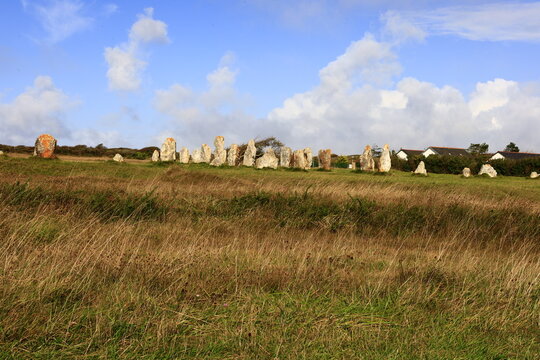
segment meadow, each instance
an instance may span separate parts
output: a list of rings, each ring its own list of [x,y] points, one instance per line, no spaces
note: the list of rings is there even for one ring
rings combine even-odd
[[[266,170],[141,162],[81,161],[75,158],[49,160],[21,157],[0,157],[0,359],[538,359],[540,355],[540,180],[514,177],[487,178],[432,174],[425,178],[397,171],[385,176],[342,169],[327,171]]]

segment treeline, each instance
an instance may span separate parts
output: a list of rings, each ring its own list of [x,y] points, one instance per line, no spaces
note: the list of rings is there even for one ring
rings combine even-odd
[[[95,157],[113,157],[116,153],[121,154],[124,158],[144,160],[150,158],[155,150],[160,150],[156,147],[147,147],[139,149],[123,148],[107,148],[102,143],[94,147],[90,147],[86,145],[64,146],[57,146],[54,154],[63,155]],[[15,146],[4,145],[0,144],[0,150],[9,153],[18,153],[33,154],[34,148],[33,146],[25,146],[21,145]]]
[[[468,156],[454,156],[432,155],[426,158],[423,156],[417,156],[411,157],[407,160],[400,159],[396,156],[392,156],[392,168],[403,171],[414,171],[418,165],[420,161],[424,161],[428,172],[442,174],[461,174],[464,167],[470,168],[473,173],[478,173],[482,165],[488,162],[490,156],[480,154]],[[529,176],[531,172],[540,170],[540,157],[528,158],[520,160],[513,160],[509,159],[501,160],[490,160],[489,162],[495,169],[499,175],[510,176]]]

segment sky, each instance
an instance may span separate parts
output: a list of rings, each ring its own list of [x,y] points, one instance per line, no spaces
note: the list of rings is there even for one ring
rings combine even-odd
[[[226,145],[274,136],[292,148],[332,149],[337,154],[359,154],[366,144],[390,144],[391,148],[423,149],[429,146],[467,147],[472,143],[489,143],[491,153],[514,141],[523,151],[540,152],[540,2],[526,1],[331,0],[144,0],[8,0],[0,2],[0,144],[32,145],[39,134],[51,133],[61,146],[78,144],[133,147],[160,146],[166,137],[174,137],[179,147],[196,148],[203,143],[212,144],[215,136],[224,135]]]

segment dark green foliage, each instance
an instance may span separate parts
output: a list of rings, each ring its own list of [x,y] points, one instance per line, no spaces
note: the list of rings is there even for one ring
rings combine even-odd
[[[153,194],[152,191],[141,196],[129,194],[121,196],[113,192],[99,192],[92,195],[88,202],[88,208],[93,212],[97,214],[104,219],[109,221],[121,219],[142,220],[162,219],[165,215],[167,210]]]
[[[348,168],[349,164],[349,160],[348,160],[347,156],[338,156],[334,162],[333,166],[337,168]]]
[[[519,152],[520,150],[518,146],[513,142],[511,142],[505,147],[504,151],[511,152]]]
[[[491,160],[490,164],[494,167],[498,174],[508,176],[529,176],[531,172],[535,171],[540,172],[540,157],[535,158],[529,158],[518,160],[505,159]]]
[[[477,144],[472,144],[472,142],[467,150],[467,151],[472,154],[484,154],[488,152],[489,146],[487,143]]]

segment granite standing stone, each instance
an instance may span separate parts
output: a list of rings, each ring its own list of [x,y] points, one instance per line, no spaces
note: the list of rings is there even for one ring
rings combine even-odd
[[[189,163],[190,155],[188,148],[184,147],[183,146],[179,153],[179,162],[185,164]]]
[[[306,167],[305,160],[306,162],[304,151],[302,150],[295,150],[293,154],[293,166],[296,168],[305,169]]]
[[[477,174],[480,175],[486,174],[490,177],[493,178],[497,176],[497,173],[495,169],[489,164],[483,164],[481,168],[479,173]]]
[[[425,167],[425,163],[422,161],[421,161],[414,172],[416,174],[427,176],[427,172]]]
[[[311,148],[310,149],[309,147],[304,149],[305,163],[305,169],[310,169],[312,166],[313,160],[313,156]]]
[[[325,150],[319,150],[318,154],[319,162],[319,167],[325,170],[330,170],[331,166],[331,152],[330,148]]]
[[[292,151],[290,147],[286,147],[284,146],[280,148],[280,166],[286,168],[287,168],[290,166],[291,162],[291,155]]]
[[[210,164],[213,166],[220,166],[224,164],[227,160],[227,155],[226,151],[224,147],[224,137],[222,136],[216,136],[214,143],[215,149],[214,153],[214,157]]]
[[[375,171],[375,162],[373,158],[373,156],[372,149],[370,145],[366,145],[363,153],[360,158],[360,169],[363,171]]]
[[[471,176],[471,172],[470,168],[466,167],[465,167],[462,172],[462,176],[466,178],[469,178]]]
[[[238,145],[236,144],[232,144],[229,149],[227,156],[227,164],[230,166],[236,166],[238,155]]]
[[[124,162],[124,157],[123,159],[122,155],[117,153],[113,158],[113,161],[118,162]]]
[[[212,151],[210,147],[206,144],[202,144],[201,148],[202,158],[203,161],[202,162],[206,163],[210,163],[212,155]]]
[[[199,148],[198,148],[193,151],[191,156],[193,164],[194,163],[200,163],[204,162],[203,159],[202,150]]]
[[[267,150],[266,151],[263,156],[262,156],[256,160],[256,168],[259,169],[266,168],[270,168],[277,169],[278,165],[278,159],[275,154],[273,150],[271,148]]]
[[[533,171],[532,173],[531,171],[530,178],[535,179],[539,177],[540,175],[536,172]]]
[[[56,148],[57,143],[56,139],[52,136],[48,134],[42,134],[36,139],[34,151],[34,156],[45,158],[56,158],[54,153]]]
[[[250,139],[248,143],[245,152],[244,151],[243,164],[245,166],[251,167],[253,166],[255,161],[256,151],[255,143],[253,139]]]
[[[158,162],[160,159],[160,154],[158,150],[154,150],[153,154],[152,155],[151,161],[154,162]]]
[[[160,160],[163,161],[175,161],[176,159],[176,142],[174,138],[167,138],[163,144],[162,145],[160,155]]]
[[[380,162],[379,171],[382,172],[389,172],[391,168],[391,162],[389,145],[385,144],[380,158]]]

